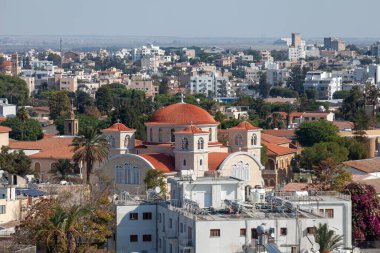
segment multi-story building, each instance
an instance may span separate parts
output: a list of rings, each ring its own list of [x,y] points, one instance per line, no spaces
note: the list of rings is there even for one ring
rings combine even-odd
[[[116,252],[130,253],[135,252],[158,253],[195,253],[216,252],[220,253],[241,252],[264,252],[303,253],[317,251],[315,244],[315,231],[319,224],[325,224],[338,235],[342,235],[342,248],[352,248],[351,233],[352,229],[351,220],[351,203],[350,196],[332,192],[314,192],[310,194],[306,192],[268,193],[259,187],[253,188],[243,188],[240,181],[231,177],[217,176],[194,180],[184,175],[169,179],[171,187],[170,201],[154,200],[158,194],[149,191],[147,199],[139,199],[126,193],[121,194],[116,204],[116,227],[115,248]]]
[[[148,71],[157,72],[159,65],[161,61],[161,57],[160,56],[150,55],[146,55],[141,58],[141,66],[142,70]]]
[[[343,90],[342,89],[342,77],[332,77],[332,73],[330,73],[322,71],[311,71],[306,74],[306,76],[304,84],[304,89],[306,90],[310,90],[314,89],[317,91],[319,99],[326,99],[330,100],[333,99],[333,94],[337,91]]]
[[[210,75],[206,75],[194,76],[190,78],[189,89],[190,89],[190,93],[193,94],[199,93],[204,94],[207,96],[218,97],[228,97],[233,96],[233,92],[231,88],[231,85],[227,77],[221,77],[217,76],[214,72]]]
[[[281,84],[285,84],[288,79],[290,75],[290,70],[288,69],[280,69],[278,65],[279,64],[271,64],[270,68],[266,71],[267,82],[272,86],[276,86]]]
[[[68,92],[73,92],[77,91],[78,85],[77,81],[77,77],[75,76],[63,75],[59,80],[59,89],[61,90],[70,91]]]
[[[132,56],[134,61],[140,60],[145,56],[163,56],[165,53],[166,52],[158,47],[160,46],[155,46],[151,44],[147,44],[146,46],[143,46],[139,48],[134,48],[132,51]]]
[[[293,33],[291,34],[292,38],[292,41],[291,46],[294,47],[298,47],[302,45],[302,41],[301,34],[299,33]]]
[[[335,38],[328,37],[324,38],[324,48],[328,50],[341,51],[345,50],[345,42],[342,40],[340,40]]]
[[[292,41],[291,46],[289,46],[288,52],[288,56],[289,60],[293,62],[297,61],[301,59],[305,59],[306,58],[305,45],[305,41],[303,41],[300,34],[298,33],[292,33]]]
[[[149,97],[158,95],[159,89],[160,88],[156,85],[154,85],[153,80],[148,76],[143,76],[135,75],[127,82],[126,87],[128,89],[133,89],[143,91],[145,92],[146,96],[150,96]]]

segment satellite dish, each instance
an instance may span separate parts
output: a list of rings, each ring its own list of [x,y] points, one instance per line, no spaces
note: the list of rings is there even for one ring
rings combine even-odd
[[[313,250],[314,250],[318,251],[320,248],[320,244],[317,243],[313,244],[313,248],[312,246]]]
[[[160,193],[161,192],[161,188],[158,186],[157,186],[154,191],[157,193]]]
[[[356,247],[355,247],[352,252],[355,253],[360,253],[360,248]]]

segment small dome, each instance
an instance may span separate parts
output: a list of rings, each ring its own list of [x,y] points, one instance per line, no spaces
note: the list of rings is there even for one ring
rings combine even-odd
[[[254,126],[250,123],[246,121],[242,121],[244,122],[240,122],[237,126],[230,128],[231,129],[236,130],[234,129],[239,130],[256,130],[261,128],[259,128]]]
[[[156,112],[153,116],[147,123],[160,124],[188,125],[213,124],[218,124],[210,114],[205,110],[197,106],[191,104],[183,103],[176,103],[160,109]]]
[[[133,129],[129,128],[123,124],[121,123],[116,123],[114,124],[108,128],[101,130],[104,132],[123,132],[136,131]]]

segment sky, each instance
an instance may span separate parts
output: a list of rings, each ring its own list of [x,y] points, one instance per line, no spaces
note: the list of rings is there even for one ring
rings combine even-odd
[[[376,0],[233,0],[0,0],[0,35],[111,35],[134,36],[165,36],[188,37],[235,37],[260,38],[289,37],[291,32],[299,32],[305,37],[318,37],[331,36],[342,37],[375,38],[380,37],[380,29],[377,29],[380,1]]]

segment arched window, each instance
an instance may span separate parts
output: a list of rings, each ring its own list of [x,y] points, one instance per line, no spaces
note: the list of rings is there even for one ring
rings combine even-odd
[[[151,143],[152,141],[152,136],[153,138],[152,129],[151,127],[149,130],[149,137]]]
[[[157,141],[162,142],[162,130],[163,129],[159,128],[159,140]]]
[[[204,140],[202,137],[198,139],[198,150],[203,150],[204,148]]]
[[[130,136],[128,135],[126,135],[124,141],[124,147],[127,148],[129,144],[130,138]]]
[[[123,165],[116,166],[116,183],[119,184],[128,184],[135,185],[140,184],[140,172],[139,167],[131,165],[132,164],[127,163]]]
[[[175,129],[171,129],[171,142],[175,142],[175,134],[174,136]]]
[[[247,163],[244,164],[242,161],[237,162],[239,163],[233,165],[231,169],[231,176],[238,179],[245,180],[249,180],[249,164]]]
[[[201,158],[200,160],[200,166],[204,165],[203,164],[203,160]]]
[[[183,160],[183,166],[186,166],[186,160]]]
[[[39,162],[36,162],[34,167],[34,171],[38,174],[39,174],[41,170],[41,166]]]
[[[55,163],[52,163],[51,166],[51,172],[57,172],[57,165],[59,164]]]
[[[189,146],[189,143],[187,138],[183,138],[182,141],[182,148],[183,150],[187,150]]]
[[[256,146],[257,144],[257,135],[255,134],[253,134],[251,138],[251,144],[252,146]]]
[[[209,128],[209,141],[212,141],[212,128]]]
[[[110,135],[112,136],[109,136],[108,143],[110,147],[115,147],[115,140],[114,136]]]
[[[240,146],[238,147],[242,146],[243,140],[241,135],[239,134],[235,136],[235,146]]]

